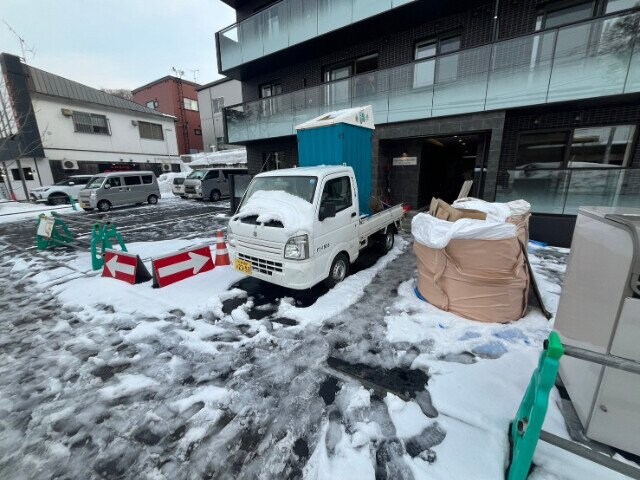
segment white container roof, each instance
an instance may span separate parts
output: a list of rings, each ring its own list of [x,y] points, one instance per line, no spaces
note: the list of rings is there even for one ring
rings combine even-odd
[[[242,148],[243,149],[224,150],[183,155],[181,157],[184,163],[190,167],[224,166],[237,165],[246,165],[247,159],[246,149]]]
[[[369,104],[369,106],[358,107],[329,112],[296,126],[296,130],[304,130],[344,123],[370,129],[375,129],[372,108]]]

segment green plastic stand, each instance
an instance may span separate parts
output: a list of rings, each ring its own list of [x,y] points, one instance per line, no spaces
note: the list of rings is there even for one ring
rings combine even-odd
[[[92,270],[99,270],[103,268],[104,262],[103,257],[106,249],[112,249],[113,247],[112,239],[115,239],[122,251],[126,252],[128,251],[121,235],[113,224],[108,223],[103,225],[98,224],[94,224],[92,228],[91,248],[92,264]]]
[[[45,250],[52,247],[69,245],[74,242],[75,237],[63,220],[54,216],[54,225],[52,229],[50,238],[39,235],[36,231],[36,245],[39,250]],[[40,223],[43,218],[47,218],[45,214],[41,214],[38,218],[36,229],[38,229]]]
[[[544,349],[540,357],[538,365],[531,378],[529,385],[518,410],[516,417],[511,425],[510,434],[512,449],[511,461],[508,471],[508,480],[525,480],[528,476],[536,446],[538,442],[547,410],[550,391],[553,387],[558,373],[560,358],[564,355],[564,350],[559,336],[556,332],[552,332],[544,343]]]

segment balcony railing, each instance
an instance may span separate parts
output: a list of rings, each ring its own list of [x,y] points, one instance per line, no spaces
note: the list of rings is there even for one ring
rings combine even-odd
[[[240,22],[222,30],[217,34],[222,72],[261,57],[297,44],[411,2],[416,0],[283,0]]]
[[[640,92],[640,41],[636,41],[639,29],[640,12],[635,11],[514,38],[384,70],[379,70],[337,81],[231,107],[225,109],[229,140],[233,143],[295,134],[295,126],[327,111],[372,104],[376,124],[380,124],[523,106],[636,92]]]
[[[600,165],[594,164],[594,168],[552,169],[539,169],[534,171],[519,169],[499,172],[496,194],[496,201],[503,202],[524,198],[531,203],[533,212],[538,213],[567,214],[576,215],[579,206],[640,207],[640,168],[622,168],[609,165]]]

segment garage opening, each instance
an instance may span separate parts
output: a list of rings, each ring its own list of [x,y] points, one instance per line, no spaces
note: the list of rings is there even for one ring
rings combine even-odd
[[[471,192],[472,196],[481,197],[483,188],[485,154],[484,156],[486,134],[472,134],[425,138],[422,143],[421,150],[421,165],[419,177],[418,202],[422,205],[428,204],[433,197],[440,198],[451,204],[457,197],[465,180],[474,180]]]

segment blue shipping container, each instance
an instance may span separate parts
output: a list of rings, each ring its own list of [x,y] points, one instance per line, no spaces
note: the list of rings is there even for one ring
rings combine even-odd
[[[300,167],[328,165],[341,165],[345,164],[353,168],[357,183],[360,214],[371,214],[369,203],[372,192],[372,142],[373,130],[344,123],[297,131],[299,158]]]

